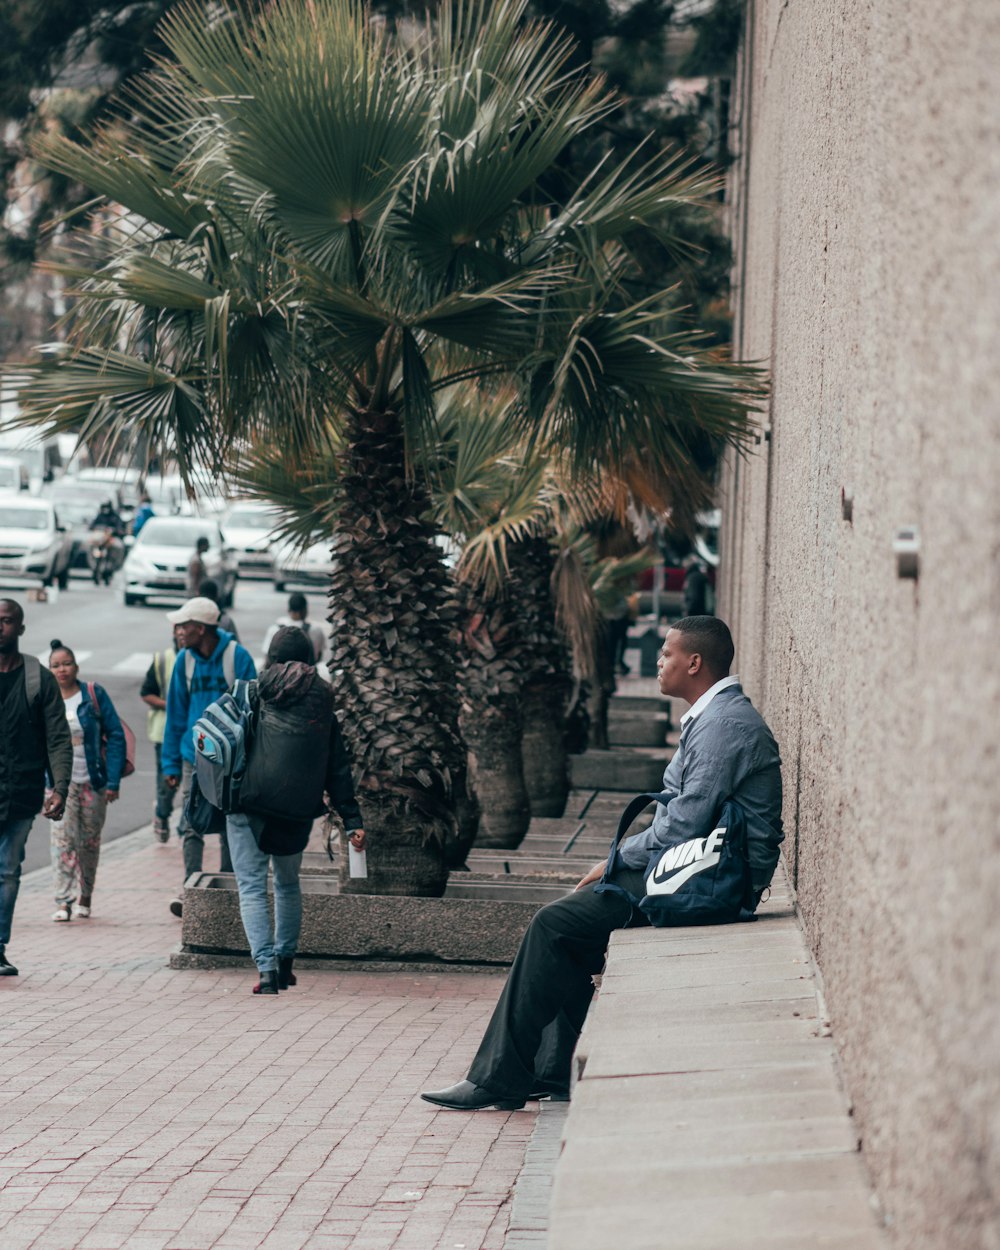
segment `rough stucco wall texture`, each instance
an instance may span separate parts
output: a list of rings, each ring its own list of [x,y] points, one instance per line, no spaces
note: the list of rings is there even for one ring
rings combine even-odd
[[[776,731],[785,761],[787,857],[825,990],[865,1151],[897,1245],[912,1250],[1000,1248],[1000,807],[998,623],[1000,619],[1000,130],[996,67],[1000,62],[1000,7],[971,0],[751,0],[743,63],[741,160],[732,183],[741,351],[772,367],[771,437],[750,459],[728,464],[724,478],[722,613],[735,625],[739,671]],[[898,579],[891,545],[896,527],[916,523],[922,540],[919,582]],[[853,522],[841,518],[841,488],[854,492]]]

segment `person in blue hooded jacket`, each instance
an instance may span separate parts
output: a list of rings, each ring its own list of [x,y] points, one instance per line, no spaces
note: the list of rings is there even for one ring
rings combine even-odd
[[[56,910],[52,921],[89,918],[100,852],[101,838],[108,805],[118,799],[120,782],[126,758],[125,733],[113,703],[101,684],[80,684],[75,653],[59,640],[52,640],[49,667],[59,686],[73,747],[72,773],[64,812],[51,822],[51,856],[54,874]]]
[[[257,674],[251,654],[226,631],[219,628],[220,609],[211,599],[195,596],[166,617],[178,630],[181,649],[176,659],[167,695],[165,727],[161,758],[165,784],[181,791],[181,811],[185,812],[195,766],[195,754],[191,730],[208,706],[231,687],[235,680],[253,680]],[[177,832],[183,841],[184,880],[203,869],[204,835],[194,830],[183,815]],[[226,836],[222,833],[220,872],[232,872],[232,867]],[[182,916],[182,900],[178,897],[170,902],[170,911],[177,916]]]

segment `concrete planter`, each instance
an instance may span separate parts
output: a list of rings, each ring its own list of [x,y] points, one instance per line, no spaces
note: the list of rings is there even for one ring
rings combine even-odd
[[[564,887],[540,885],[531,900],[525,898],[526,889],[504,889],[495,882],[483,882],[477,897],[431,899],[401,896],[339,895],[335,876],[302,876],[303,914],[298,957],[307,960],[376,960],[458,965],[481,964],[502,966],[511,963],[525,929],[540,905],[566,891]],[[181,950],[171,958],[172,967],[205,966],[205,958],[215,956],[227,964],[233,956],[249,954],[240,915],[235,878],[226,874],[200,873],[189,878],[185,888]]]

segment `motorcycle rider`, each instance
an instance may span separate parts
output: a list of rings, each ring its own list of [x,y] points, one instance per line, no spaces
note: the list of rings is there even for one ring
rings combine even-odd
[[[115,508],[112,500],[108,499],[102,502],[99,512],[91,523],[91,529],[105,528],[111,530],[113,537],[122,538],[125,533],[125,526],[122,518]]]
[[[95,585],[103,577],[106,582],[110,581],[110,576],[121,564],[124,547],[123,540],[125,529],[124,521],[115,508],[112,499],[107,499],[102,503],[99,511],[91,524],[91,561]],[[101,536],[97,531],[104,531]]]

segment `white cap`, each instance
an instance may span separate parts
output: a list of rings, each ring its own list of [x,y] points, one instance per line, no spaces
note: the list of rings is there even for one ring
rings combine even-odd
[[[188,600],[180,608],[174,612],[166,614],[168,621],[175,625],[191,622],[196,622],[208,625],[217,625],[220,617],[220,610],[216,603],[205,597],[196,597]]]

